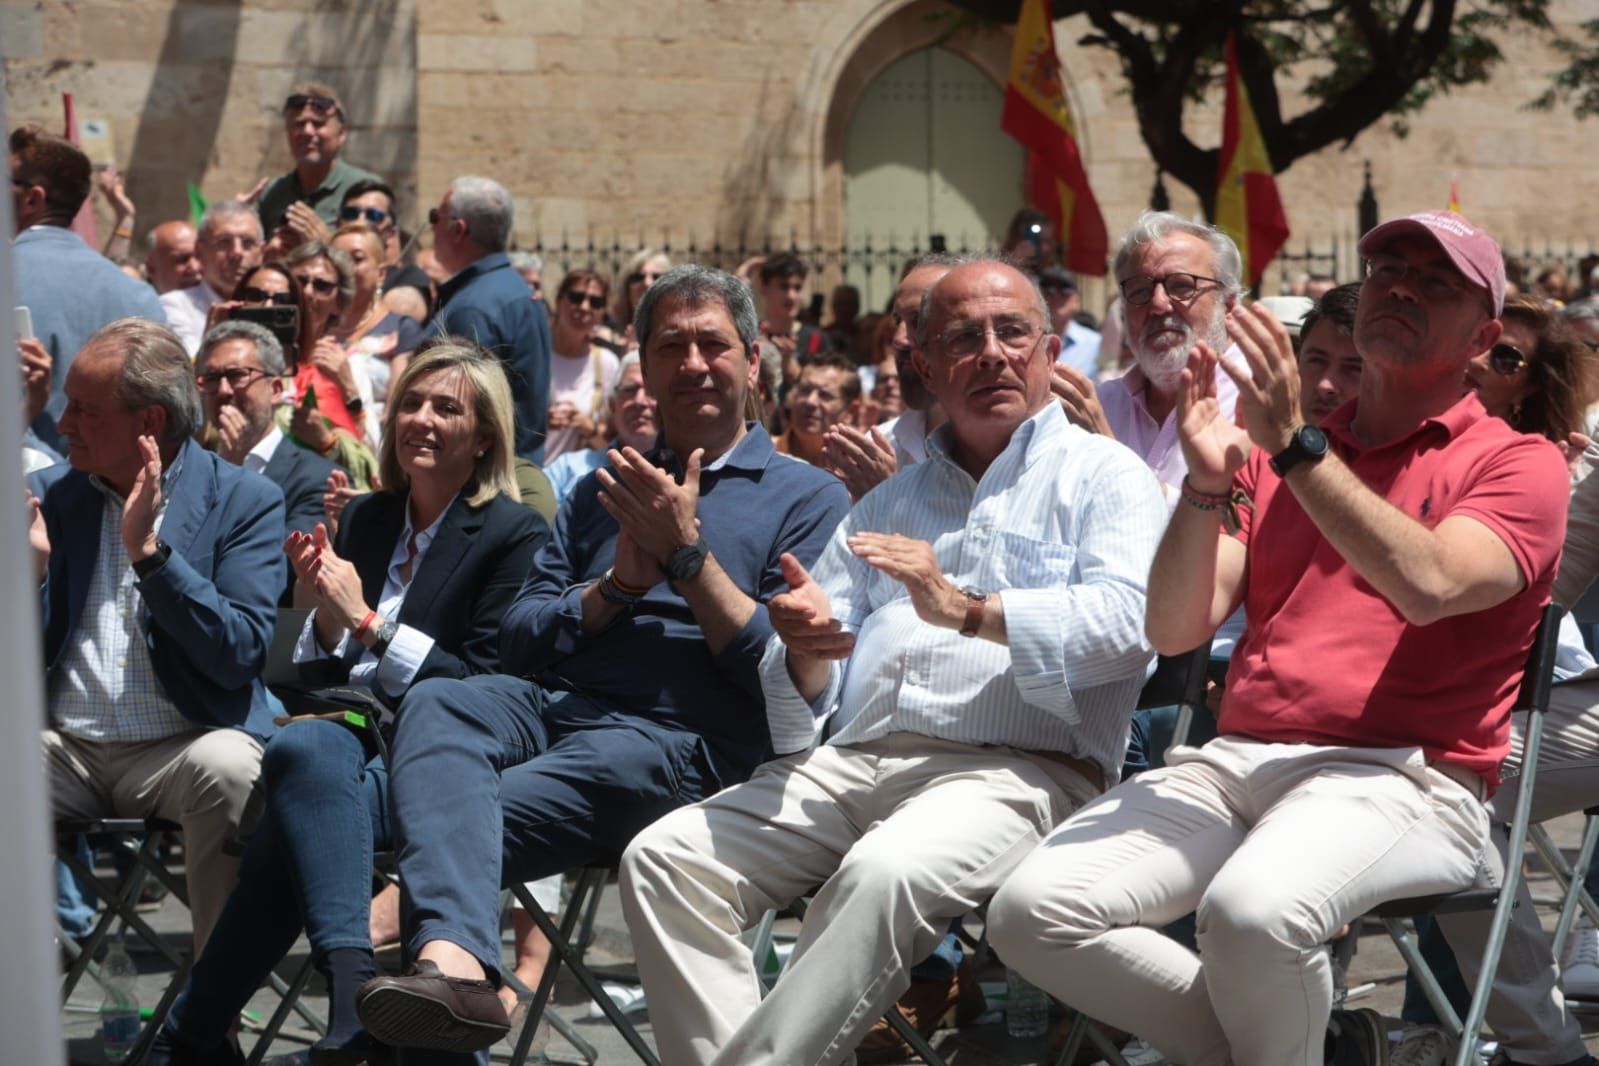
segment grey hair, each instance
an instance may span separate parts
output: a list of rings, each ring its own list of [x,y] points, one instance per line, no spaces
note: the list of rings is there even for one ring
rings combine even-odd
[[[938,262],[919,261],[919,266],[940,265],[949,267],[951,271],[958,267],[974,265],[987,265],[1007,267],[1027,278],[1029,286],[1045,335],[1052,333],[1052,322],[1050,313],[1036,277],[1021,269],[1007,257],[981,254],[959,255],[940,254]],[[916,347],[925,348],[929,339],[927,329],[934,293],[943,282],[942,277],[923,292],[916,323],[915,336]],[[929,255],[923,260],[933,260],[934,256]]]
[[[621,388],[621,380],[630,367],[641,367],[641,357],[639,349],[634,349],[627,352],[623,357],[620,362],[615,385],[612,390],[612,396],[618,395]]]
[[[466,174],[453,180],[448,189],[451,217],[466,221],[468,234],[476,244],[492,252],[503,251],[507,246],[514,223],[514,204],[510,193],[504,186],[490,178]]]
[[[509,262],[511,267],[519,272],[529,270],[542,272],[544,265],[542,258],[535,253],[524,251],[517,251],[508,253]],[[452,208],[455,203],[452,196]]]
[[[123,318],[107,325],[95,333],[85,348],[105,344],[122,353],[124,358],[117,398],[130,410],[153,406],[163,407],[167,415],[164,440],[169,443],[182,441],[194,435],[203,424],[203,411],[193,368],[183,344],[168,327],[143,318]]]
[[[255,346],[258,360],[265,371],[272,376],[281,377],[288,373],[281,344],[271,332],[257,323],[239,320],[225,319],[205,333],[195,360],[196,368],[203,367],[213,347],[229,340],[239,339],[251,341]]]
[[[1122,239],[1113,261],[1113,275],[1119,279],[1125,266],[1141,248],[1153,244],[1163,244],[1174,233],[1186,234],[1202,240],[1211,249],[1216,265],[1215,270],[1223,295],[1239,299],[1247,291],[1242,282],[1242,259],[1237,245],[1225,232],[1200,220],[1191,220],[1172,212],[1145,210]]]
[[[338,292],[338,304],[341,309],[348,307],[355,294],[355,266],[348,253],[319,240],[314,239],[303,242],[286,253],[283,259],[284,264],[289,267],[318,258],[326,258],[333,267],[337,276]]]
[[[1561,309],[1559,313],[1568,322],[1574,323],[1582,321],[1593,322],[1599,325],[1599,298],[1591,297],[1568,304]]]
[[[197,227],[198,239],[204,240],[214,222],[229,218],[246,217],[252,220],[258,240],[264,237],[260,218],[254,206],[229,198],[212,202],[204,212]]]
[[[732,320],[747,356],[757,338],[759,327],[752,294],[748,286],[740,279],[719,269],[692,264],[672,268],[653,284],[641,298],[634,319],[634,330],[641,351],[647,347],[656,307],[662,300],[676,296],[691,307],[714,301],[723,305]]]

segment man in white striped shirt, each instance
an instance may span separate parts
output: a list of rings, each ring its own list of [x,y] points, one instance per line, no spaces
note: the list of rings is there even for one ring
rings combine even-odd
[[[637,837],[622,860],[623,898],[663,1060],[676,1063],[829,1063],[844,1060],[873,1021],[909,984],[908,968],[935,946],[949,920],[981,904],[1055,823],[1117,780],[1133,705],[1150,653],[1142,635],[1146,577],[1166,514],[1153,475],[1131,452],[1071,425],[1050,394],[1050,372],[1060,346],[1036,285],[1009,265],[989,260],[957,266],[928,290],[918,325],[917,365],[950,419],[929,441],[929,457],[866,496],[841,525],[811,576],[791,557],[783,561],[790,588],[769,605],[776,633],[761,670],[774,747],[792,754],[762,766],[750,781],[662,819]],[[738,935],[770,909],[815,890],[815,897],[788,969],[770,997],[758,999],[755,962]],[[807,751],[831,718],[832,739]]]

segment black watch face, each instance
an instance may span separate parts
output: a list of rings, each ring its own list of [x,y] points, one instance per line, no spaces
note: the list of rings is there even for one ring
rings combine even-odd
[[[1306,424],[1300,428],[1297,434],[1297,442],[1300,448],[1311,455],[1316,456],[1324,454],[1328,448],[1328,440],[1324,432],[1319,428],[1313,425]]]
[[[670,576],[675,579],[683,579],[694,576],[703,565],[707,550],[703,541],[679,549],[672,555],[667,568]]]

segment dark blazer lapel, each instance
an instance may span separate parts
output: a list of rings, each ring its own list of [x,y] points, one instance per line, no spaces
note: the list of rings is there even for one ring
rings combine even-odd
[[[299,465],[300,454],[306,454],[303,449],[294,444],[285,437],[274,450],[271,458],[263,469],[262,474],[280,485],[290,481],[295,468]]]
[[[75,632],[84,607],[97,562],[106,498],[84,475],[79,474],[59,487],[74,494],[61,509],[63,529],[67,542],[62,553],[52,552],[52,563],[60,555],[65,576],[65,587],[67,614],[67,635]]]
[[[471,508],[463,497],[458,496],[449,507],[436,535],[413,578],[400,613],[402,621],[409,622],[432,610],[438,597],[447,586],[453,573],[468,553],[475,536],[484,524],[486,508]]]
[[[187,557],[201,527],[217,506],[217,484],[213,464],[218,460],[192,441],[186,441],[180,452],[182,465],[168,495],[158,537],[177,553]]]
[[[406,512],[406,499],[389,493],[375,493],[361,499],[359,506],[367,513],[367,520],[352,526],[352,533],[359,532],[359,538],[353,537],[349,549],[349,560],[361,576],[363,596],[368,604],[374,606],[381,600],[390,560],[404,527]]]

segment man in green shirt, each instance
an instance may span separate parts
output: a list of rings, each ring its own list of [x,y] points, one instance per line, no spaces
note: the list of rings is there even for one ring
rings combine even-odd
[[[328,230],[335,229],[346,189],[362,180],[379,180],[377,175],[343,162],[338,156],[348,136],[347,117],[333,88],[318,82],[297,83],[284,103],[283,113],[288,146],[295,162],[294,169],[270,182],[257,203],[264,233],[270,236],[285,223],[298,230],[314,229],[316,223],[307,217],[297,224],[293,204],[302,203],[311,209]],[[325,238],[325,233],[303,232],[300,239],[312,237]]]

